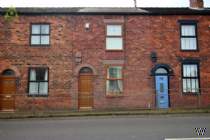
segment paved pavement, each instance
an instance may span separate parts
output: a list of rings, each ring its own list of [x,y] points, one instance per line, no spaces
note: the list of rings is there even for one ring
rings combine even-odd
[[[131,116],[97,117],[87,117],[65,118],[34,119],[27,119],[5,120],[0,120],[0,140],[163,140],[166,138],[178,138],[189,137],[187,138],[197,137],[195,132],[195,128],[206,128],[206,132],[203,137],[210,137],[210,115],[200,115],[191,115],[177,116],[173,115],[151,116]]]

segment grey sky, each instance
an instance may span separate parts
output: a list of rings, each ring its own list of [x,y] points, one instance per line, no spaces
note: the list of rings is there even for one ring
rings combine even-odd
[[[133,7],[134,3],[133,0],[0,0],[0,6],[3,7],[7,7],[11,6],[18,7]],[[140,7],[188,7],[189,5],[189,0],[137,0],[137,6]],[[204,3],[205,7],[210,7],[210,0],[204,0]]]

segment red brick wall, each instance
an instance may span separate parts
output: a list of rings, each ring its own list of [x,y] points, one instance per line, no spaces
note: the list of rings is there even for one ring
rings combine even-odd
[[[203,0],[190,0],[190,7],[199,8],[203,8],[204,7],[204,3]]]
[[[16,110],[30,110],[34,109],[49,110],[78,109],[78,73],[74,71],[82,64],[91,64],[98,73],[94,77],[93,88],[94,86],[94,109],[121,108],[146,108],[150,107],[155,108],[155,97],[154,78],[150,74],[151,69],[157,64],[163,63],[169,65],[173,69],[174,75],[170,77],[170,104],[172,108],[195,107],[206,107],[210,105],[210,70],[208,67],[210,63],[209,56],[210,29],[208,27],[210,23],[208,20],[210,16],[99,16],[72,16],[19,16],[19,18],[7,24],[1,16],[0,21],[0,68],[1,72],[5,69],[11,66],[19,71],[20,84],[16,94]],[[201,96],[186,95],[182,95],[181,63],[178,58],[190,58],[200,58],[200,74]],[[124,92],[122,97],[107,97],[105,92],[106,74],[106,66],[102,60],[114,60],[124,60],[123,68],[124,86]],[[44,66],[49,67],[49,97],[27,97],[28,71],[28,67],[39,67]],[[106,24],[103,19],[122,19],[124,30],[124,51],[118,52],[109,52],[105,50],[105,30]],[[178,20],[182,19],[198,20],[198,34],[199,52],[180,52],[180,33]],[[37,48],[29,47],[30,27],[30,23],[39,23],[43,22],[50,23],[51,29],[51,44],[49,48]],[[157,53],[157,62],[151,62],[150,55],[153,50]],[[75,53],[81,53],[81,63],[76,63]],[[85,30],[84,25],[86,22],[90,23],[90,30]]]

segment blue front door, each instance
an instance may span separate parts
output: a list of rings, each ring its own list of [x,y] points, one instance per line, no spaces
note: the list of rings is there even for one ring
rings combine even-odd
[[[156,88],[156,102],[157,108],[168,108],[169,106],[168,88],[168,76],[166,75],[157,75],[155,76]]]

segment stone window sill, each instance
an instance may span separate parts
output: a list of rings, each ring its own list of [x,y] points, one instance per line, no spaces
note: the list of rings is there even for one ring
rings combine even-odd
[[[118,94],[110,93],[105,95],[107,96],[105,97],[110,98],[123,97],[123,94],[122,93]]]

